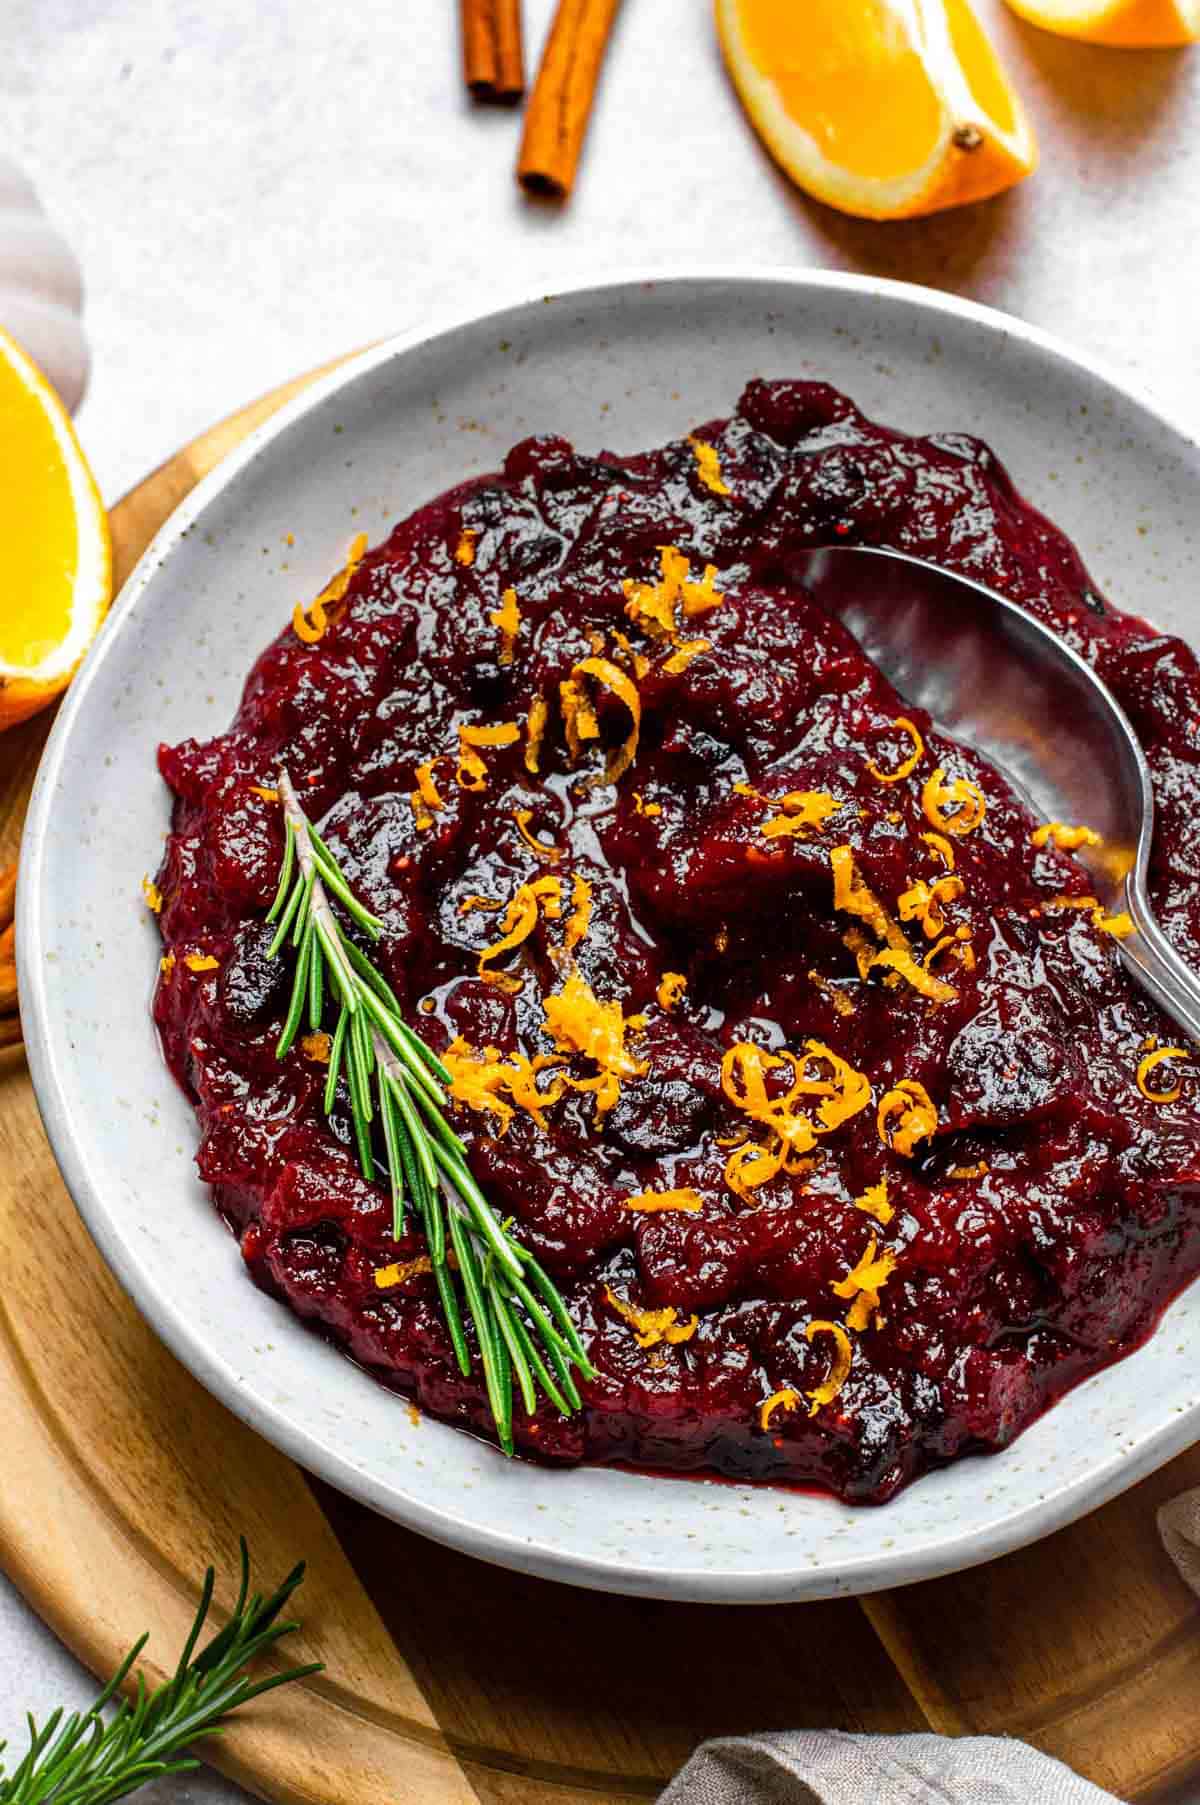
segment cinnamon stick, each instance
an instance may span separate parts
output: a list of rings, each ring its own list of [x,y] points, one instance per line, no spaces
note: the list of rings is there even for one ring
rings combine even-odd
[[[571,193],[602,64],[620,0],[560,0],[529,103],[517,167],[517,179],[528,193],[562,199]]]
[[[461,0],[461,18],[464,75],[467,86],[476,100],[507,103],[516,102],[524,92],[524,77],[521,16],[521,0]]]

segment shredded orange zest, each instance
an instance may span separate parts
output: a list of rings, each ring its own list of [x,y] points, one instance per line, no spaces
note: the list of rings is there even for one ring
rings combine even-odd
[[[561,850],[551,842],[540,840],[530,831],[529,824],[532,818],[532,811],[527,809],[518,809],[513,811],[515,823],[524,842],[536,856],[549,862],[557,862],[561,856]]]
[[[683,619],[687,619],[721,605],[725,595],[715,589],[716,567],[711,565],[706,566],[703,579],[698,582],[690,578],[690,560],[674,546],[660,547],[660,578],[658,582],[640,583],[628,578],[623,584],[626,614],[652,638],[677,640],[676,606],[681,607]]]
[[[649,1062],[637,1060],[624,1044],[627,1030],[637,1025],[638,1018],[625,1018],[618,1000],[601,1002],[577,972],[570,973],[561,991],[543,998],[544,1030],[551,1036],[558,1051],[567,1055],[578,1054],[593,1061],[599,1069],[593,1078],[568,1080],[574,1089],[595,1094],[595,1119],[597,1126],[618,1100],[623,1079],[645,1075]]]
[[[660,804],[654,802],[646,803],[640,792],[633,792],[633,799],[636,813],[648,817],[654,817],[660,815],[662,811]]]
[[[663,975],[656,989],[656,999],[660,1007],[668,1011],[674,1008],[680,1001],[687,987],[687,979],[683,974],[667,971]]]
[[[923,785],[921,796],[923,810],[932,827],[948,834],[963,836],[980,825],[986,812],[986,800],[979,786],[969,779],[957,778],[947,781],[944,767],[938,767]]]
[[[937,1125],[937,1112],[924,1086],[915,1080],[902,1080],[881,1099],[877,1112],[877,1130],[882,1142],[904,1157],[911,1157],[918,1141],[927,1139],[935,1132]],[[891,1121],[893,1117],[899,1118],[893,1125]]]
[[[439,758],[434,758],[416,767],[417,789],[409,794],[409,799],[418,831],[426,831],[433,826],[433,814],[443,809],[445,805],[432,775]]]
[[[1092,919],[1097,929],[1118,939],[1125,939],[1135,932],[1135,925],[1128,911],[1121,911],[1107,915],[1102,908],[1098,907],[1094,910]]]
[[[858,872],[852,848],[847,844],[831,848],[830,857],[834,886],[834,908],[855,915],[867,922],[878,938],[897,951],[908,951],[907,942],[902,932]],[[860,958],[860,973],[865,974]]]
[[[197,953],[190,953],[184,956],[184,964],[194,973],[202,973],[219,969],[219,961],[214,957]]]
[[[719,454],[715,447],[691,435],[687,441],[694,453],[699,478],[703,486],[715,494],[728,497],[732,492],[723,479]]]
[[[647,1349],[663,1341],[673,1344],[685,1342],[695,1334],[699,1326],[697,1315],[691,1315],[686,1322],[680,1322],[674,1306],[658,1310],[642,1310],[617,1296],[610,1287],[605,1286],[605,1296],[610,1306],[635,1330],[635,1339],[640,1347]]]
[[[477,909],[488,911],[500,911],[505,905],[500,900],[494,899],[478,894],[470,894],[460,903],[458,913],[467,914]]]
[[[494,960],[523,943],[537,926],[540,904],[547,919],[556,919],[561,915],[562,883],[558,877],[545,877],[519,887],[508,905],[501,923],[501,937],[479,953],[477,968],[480,977],[510,994],[516,994],[522,987],[523,979],[490,969]],[[481,906],[469,897],[459,909],[464,914],[471,906]]]
[[[956,1166],[949,1169],[948,1175],[951,1179],[960,1180],[970,1180],[987,1175],[991,1171],[988,1162],[982,1160],[973,1165],[967,1166]]]
[[[573,666],[570,680],[560,686],[567,728],[568,742],[573,757],[578,757],[579,739],[598,736],[599,728],[592,705],[587,700],[578,679],[588,676],[612,693],[627,708],[632,720],[632,729],[624,742],[609,754],[600,783],[616,783],[633,762],[636,755],[640,730],[641,703],[637,688],[627,673],[606,658],[588,658]],[[574,728],[575,738],[572,745],[572,725],[568,717],[567,690],[584,697],[575,706]],[[585,730],[585,723],[590,723],[591,731]]]
[[[914,750],[893,772],[883,772],[872,759],[867,761],[866,768],[870,775],[880,782],[890,784],[898,782],[910,775],[925,754],[925,748],[923,738],[914,723],[906,717],[897,717],[892,723],[893,727],[910,735]]]
[[[920,836],[922,840],[941,861],[947,871],[955,870],[956,856],[952,843],[942,834],[934,832],[923,832]]]
[[[453,555],[456,562],[465,567],[474,565],[476,542],[480,535],[479,530],[475,529],[464,528],[461,533]]]
[[[781,812],[760,824],[759,831],[768,838],[807,836],[811,831],[819,831],[841,805],[830,793],[819,791],[802,792],[794,791],[769,800],[770,806]]]
[[[251,791],[265,802],[276,804],[279,800],[279,793],[276,788],[251,785]]]
[[[802,1400],[800,1393],[788,1386],[775,1392],[760,1405],[759,1410],[760,1428],[765,1432],[769,1430],[772,1416],[778,1411],[791,1412],[796,1409]]]
[[[850,997],[836,985],[815,969],[810,969],[807,974],[809,981],[813,983],[839,1016],[847,1017],[855,1014],[855,1006]]]
[[[1067,893],[1059,893],[1047,899],[1046,906],[1055,908],[1100,911],[1100,905],[1097,897],[1090,893],[1079,896],[1073,896]]]
[[[367,548],[367,535],[361,532],[352,541],[344,567],[309,605],[298,603],[293,612],[293,627],[297,637],[307,644],[315,643],[322,638],[328,627],[340,611],[340,606],[355,572],[362,561]]]
[[[866,1329],[879,1304],[879,1290],[887,1282],[896,1265],[896,1257],[888,1252],[879,1253],[877,1237],[872,1232],[866,1249],[856,1264],[841,1281],[835,1282],[831,1288],[834,1294],[841,1299],[853,1301],[847,1316],[847,1327],[854,1330]]]
[[[1158,1048],[1145,1054],[1138,1066],[1136,1076],[1137,1086],[1144,1097],[1157,1104],[1171,1103],[1178,1099],[1182,1091],[1182,1080],[1177,1078],[1172,1087],[1164,1091],[1156,1091],[1146,1083],[1150,1073],[1163,1061],[1185,1059],[1189,1056],[1186,1049],[1171,1046]]]
[[[489,612],[489,620],[501,634],[500,664],[504,666],[513,664],[516,638],[519,632],[522,619],[515,588],[509,587],[503,592],[500,609]]]
[[[514,1116],[514,1105],[527,1111],[542,1130],[547,1128],[544,1111],[564,1095],[565,1080],[557,1074],[543,1090],[538,1083],[539,1074],[555,1062],[547,1055],[532,1060],[518,1051],[504,1056],[494,1045],[475,1050],[459,1035],[441,1057],[450,1074],[449,1095],[454,1101],[495,1117],[500,1135],[505,1133]]]
[[[807,1394],[810,1401],[809,1416],[814,1416],[823,1405],[833,1402],[843,1387],[850,1373],[853,1355],[851,1342],[843,1325],[834,1322],[815,1320],[806,1325],[805,1336],[810,1345],[817,1333],[829,1333],[835,1340],[835,1352],[828,1380]]]
[[[537,775],[539,768],[541,747],[549,714],[549,705],[545,695],[539,694],[531,704],[526,723],[526,744],[524,754],[525,767],[532,774]]]
[[[1043,848],[1052,840],[1057,849],[1063,851],[1073,851],[1083,846],[1094,846],[1102,843],[1102,836],[1086,826],[1073,826],[1056,821],[1052,821],[1039,827],[1030,834],[1031,844],[1037,848]]]
[[[376,1270],[374,1276],[375,1287],[381,1290],[393,1288],[400,1285],[417,1276],[432,1272],[432,1262],[428,1256],[421,1256],[405,1263],[394,1263]]]
[[[305,1055],[315,1063],[328,1064],[332,1045],[330,1036],[323,1032],[318,1031],[304,1035],[300,1044]]]
[[[148,876],[143,876],[141,883],[141,889],[144,900],[148,909],[155,914],[160,914],[164,904],[164,898],[157,886]]]
[[[703,1208],[702,1199],[693,1187],[684,1187],[676,1189],[660,1191],[648,1190],[634,1194],[625,1199],[624,1206],[627,1210],[643,1213],[668,1212],[697,1213]]]
[[[175,953],[169,952],[160,959],[160,971],[164,980],[169,980],[175,968],[176,958]]]
[[[572,912],[567,921],[564,934],[564,950],[568,955],[586,937],[590,923],[592,900],[592,886],[580,873],[574,873],[572,879]]]
[[[885,1175],[874,1185],[869,1187],[859,1196],[853,1199],[853,1207],[871,1216],[883,1226],[887,1226],[893,1218],[895,1213],[894,1207],[887,1201],[887,1181]]]
[[[677,650],[665,660],[662,669],[669,674],[678,674],[684,671],[695,657],[711,648],[711,641],[703,638],[698,638],[680,643]]]
[[[456,779],[461,788],[477,791],[487,788],[488,769],[475,749],[506,747],[516,743],[521,737],[520,728],[514,723],[503,723],[492,727],[467,725],[458,727],[459,753]]]

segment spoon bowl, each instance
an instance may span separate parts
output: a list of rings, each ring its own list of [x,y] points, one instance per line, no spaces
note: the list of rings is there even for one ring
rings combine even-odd
[[[1043,820],[1086,824],[1100,835],[1100,845],[1080,848],[1076,855],[1094,879],[1095,895],[1109,912],[1128,911],[1134,930],[1117,943],[1128,972],[1188,1034],[1200,1038],[1200,979],[1178,955],[1159,926],[1149,899],[1147,877],[1155,820],[1153,789],[1145,755],[1128,718],[1103,681],[1060,637],[1014,603],[981,583],[895,550],[836,545],[804,552],[789,561],[789,573],[828,613],[839,618],[905,699],[928,712],[939,728],[988,757]]]

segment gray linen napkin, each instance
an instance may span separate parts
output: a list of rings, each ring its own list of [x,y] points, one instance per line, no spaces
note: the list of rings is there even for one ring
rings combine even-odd
[[[717,1739],[702,1744],[661,1795],[658,1805],[1120,1805],[1113,1796],[1081,1778],[1059,1762],[1014,1739],[999,1737],[947,1738],[931,1734],[868,1736],[821,1729]],[[1200,1595],[1200,1489],[1191,1490],[1161,1507],[1157,1521],[1165,1547],[1185,1582]]]

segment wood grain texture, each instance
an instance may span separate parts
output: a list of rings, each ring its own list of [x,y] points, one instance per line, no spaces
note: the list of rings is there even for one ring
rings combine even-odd
[[[298,1805],[560,1805],[647,1800],[704,1735],[800,1725],[862,1730],[1000,1731],[1026,1737],[1127,1799],[1153,1796],[1200,1765],[1200,1616],[1158,1544],[1153,1513],[1160,1500],[1200,1479],[1198,1449],[1071,1530],[979,1570],[871,1599],[752,1611],[606,1597],[494,1569],[429,1544],[307,1478],[223,1410],[156,1340],[100,1261],[66,1194],[46,1144],[19,1049],[0,1058],[0,1444],[7,1458],[0,1494],[0,1563],[74,1651],[97,1673],[107,1672],[142,1629],[150,1628],[152,1669],[168,1665],[193,1613],[200,1570],[211,1558],[228,1582],[244,1531],[263,1580],[278,1578],[301,1554],[309,1560],[295,1656],[324,1658],[327,1674],[258,1703],[212,1756],[252,1791]],[[112,511],[119,581],[173,506],[215,462],[302,384],[272,394],[190,445]],[[5,735],[0,754],[0,867],[11,855],[48,722],[44,716]]]

